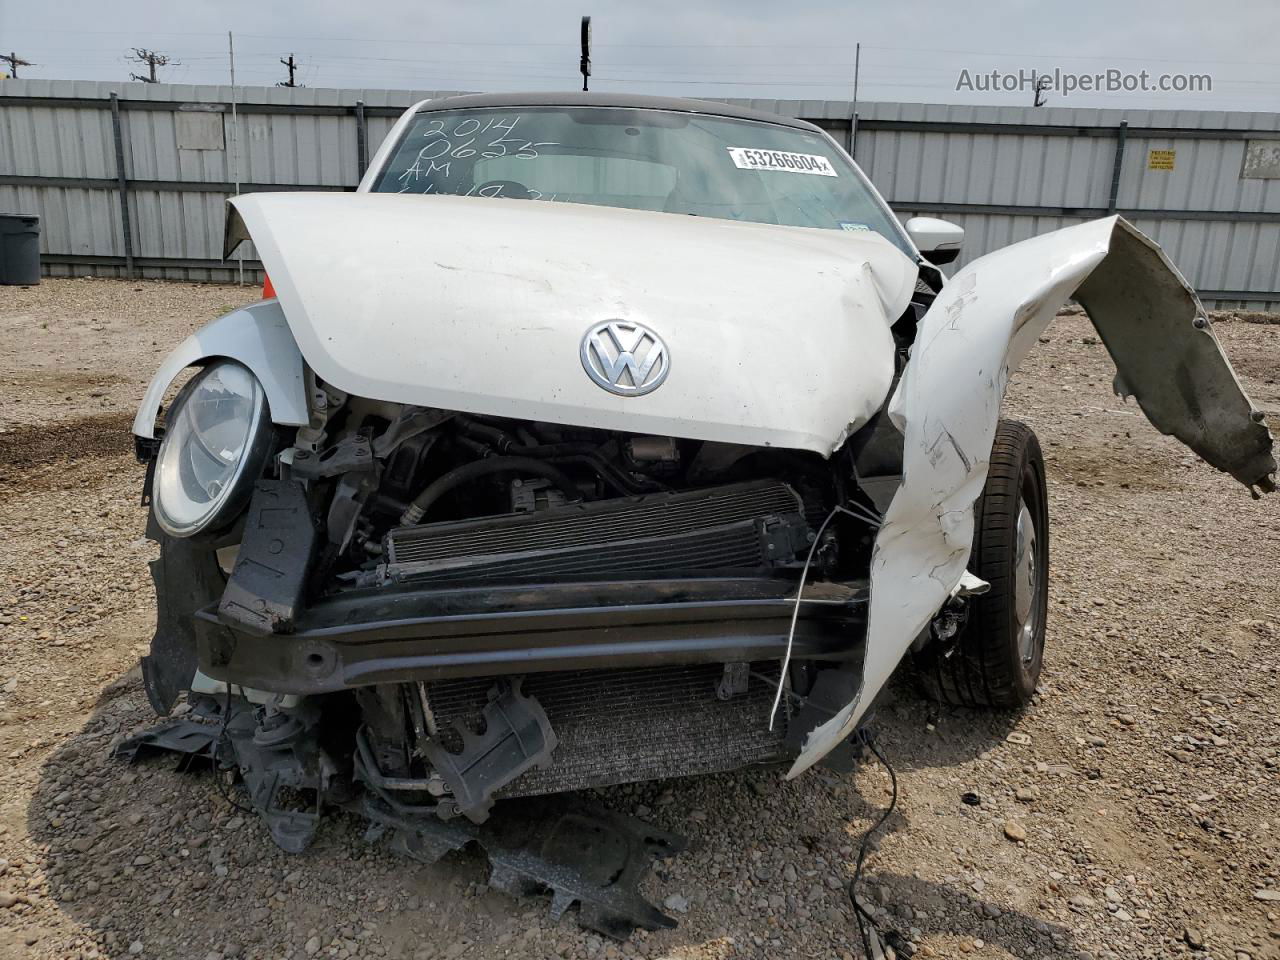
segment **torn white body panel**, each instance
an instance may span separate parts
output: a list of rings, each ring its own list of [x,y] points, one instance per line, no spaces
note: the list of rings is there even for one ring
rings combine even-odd
[[[918,270],[911,260],[878,234],[761,224],[578,204],[432,195],[250,194],[233,200],[228,243],[251,234],[305,360],[321,379],[350,394],[412,405],[629,432],[829,453],[882,407],[892,385],[895,350],[890,328],[909,304]],[[608,321],[643,325],[664,342],[669,371],[658,387],[623,397],[604,389],[583,371],[583,343],[591,328]]]
[[[1271,435],[1241,388],[1214,335],[1195,294],[1155,244],[1116,216],[1030,239],[974,261],[957,273],[925,315],[888,413],[904,435],[903,478],[877,535],[871,569],[871,596],[863,678],[857,697],[828,721],[812,731],[788,776],[793,777],[816,762],[853,731],[904,655],[965,577],[974,533],[974,503],[983,490],[1007,379],[1068,297],[1077,295],[1116,362],[1124,392],[1136,397],[1145,414],[1160,431],[1178,437],[1210,463],[1248,485],[1272,490]]]

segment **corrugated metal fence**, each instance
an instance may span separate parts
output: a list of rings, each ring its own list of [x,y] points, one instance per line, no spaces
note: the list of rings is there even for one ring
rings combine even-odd
[[[844,142],[900,215],[931,214],[958,221],[967,229],[966,260],[1017,240],[1117,211],[1158,240],[1211,305],[1280,310],[1280,114],[859,103],[855,120],[849,101],[733,101],[819,123]],[[231,122],[231,87],[66,81],[0,80],[0,210],[40,214],[44,267],[50,275],[135,275],[195,280],[234,280],[238,269],[220,260],[225,198],[236,190],[352,189],[373,152],[403,108],[438,91],[236,88],[237,122]],[[246,275],[256,281],[256,261],[247,260]]]

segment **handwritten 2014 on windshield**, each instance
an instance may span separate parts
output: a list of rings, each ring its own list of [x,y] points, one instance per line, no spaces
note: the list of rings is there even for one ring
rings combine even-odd
[[[523,115],[490,117],[486,121],[472,117],[454,122],[443,118],[432,118],[421,135],[428,141],[417,153],[412,164],[398,176],[407,189],[417,179],[435,174],[446,179],[451,177],[452,160],[473,158],[494,159],[508,156],[519,159],[533,159],[539,156],[538,148],[559,145],[553,141],[532,141],[518,135],[516,129]]]

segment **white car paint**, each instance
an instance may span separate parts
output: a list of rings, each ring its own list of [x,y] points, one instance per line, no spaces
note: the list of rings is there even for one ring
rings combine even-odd
[[[894,246],[877,234],[758,224],[575,204],[430,195],[251,194],[231,200],[241,222],[229,225],[230,239],[252,236],[306,362],[321,379],[350,394],[413,405],[614,430],[829,453],[882,406],[892,383],[894,348],[889,328],[910,302],[918,268]],[[616,396],[588,378],[581,363],[582,338],[591,327],[610,318],[642,323],[665,340],[671,368],[662,387],[642,396]]]
[[[853,731],[916,637],[925,629],[965,576],[974,530],[974,504],[983,489],[1007,380],[1066,299],[1073,295],[1082,303],[1116,362],[1118,390],[1134,397],[1160,432],[1175,435],[1213,465],[1251,486],[1274,490],[1270,432],[1242,390],[1192,289],[1154,243],[1121,218],[1110,217],[1033,238],[980,258],[959,271],[945,287],[920,324],[910,358],[889,406],[890,417],[904,435],[904,477],[885,515],[873,552],[867,645],[861,687],[855,699],[809,735],[788,776],[792,778],[815,763]]]
[[[164,360],[146,390],[133,424],[133,434],[151,440],[155,435],[155,424],[165,393],[182,369],[220,358],[234,359],[250,369],[263,387],[273,421],[280,424],[299,426],[307,424],[309,417],[302,357],[277,302],[268,300],[232,312],[212,322],[179,344]]]

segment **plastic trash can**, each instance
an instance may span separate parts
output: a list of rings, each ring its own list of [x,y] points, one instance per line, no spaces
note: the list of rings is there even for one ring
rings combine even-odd
[[[0,213],[0,285],[37,285],[40,280],[39,236],[39,217],[34,215]]]

